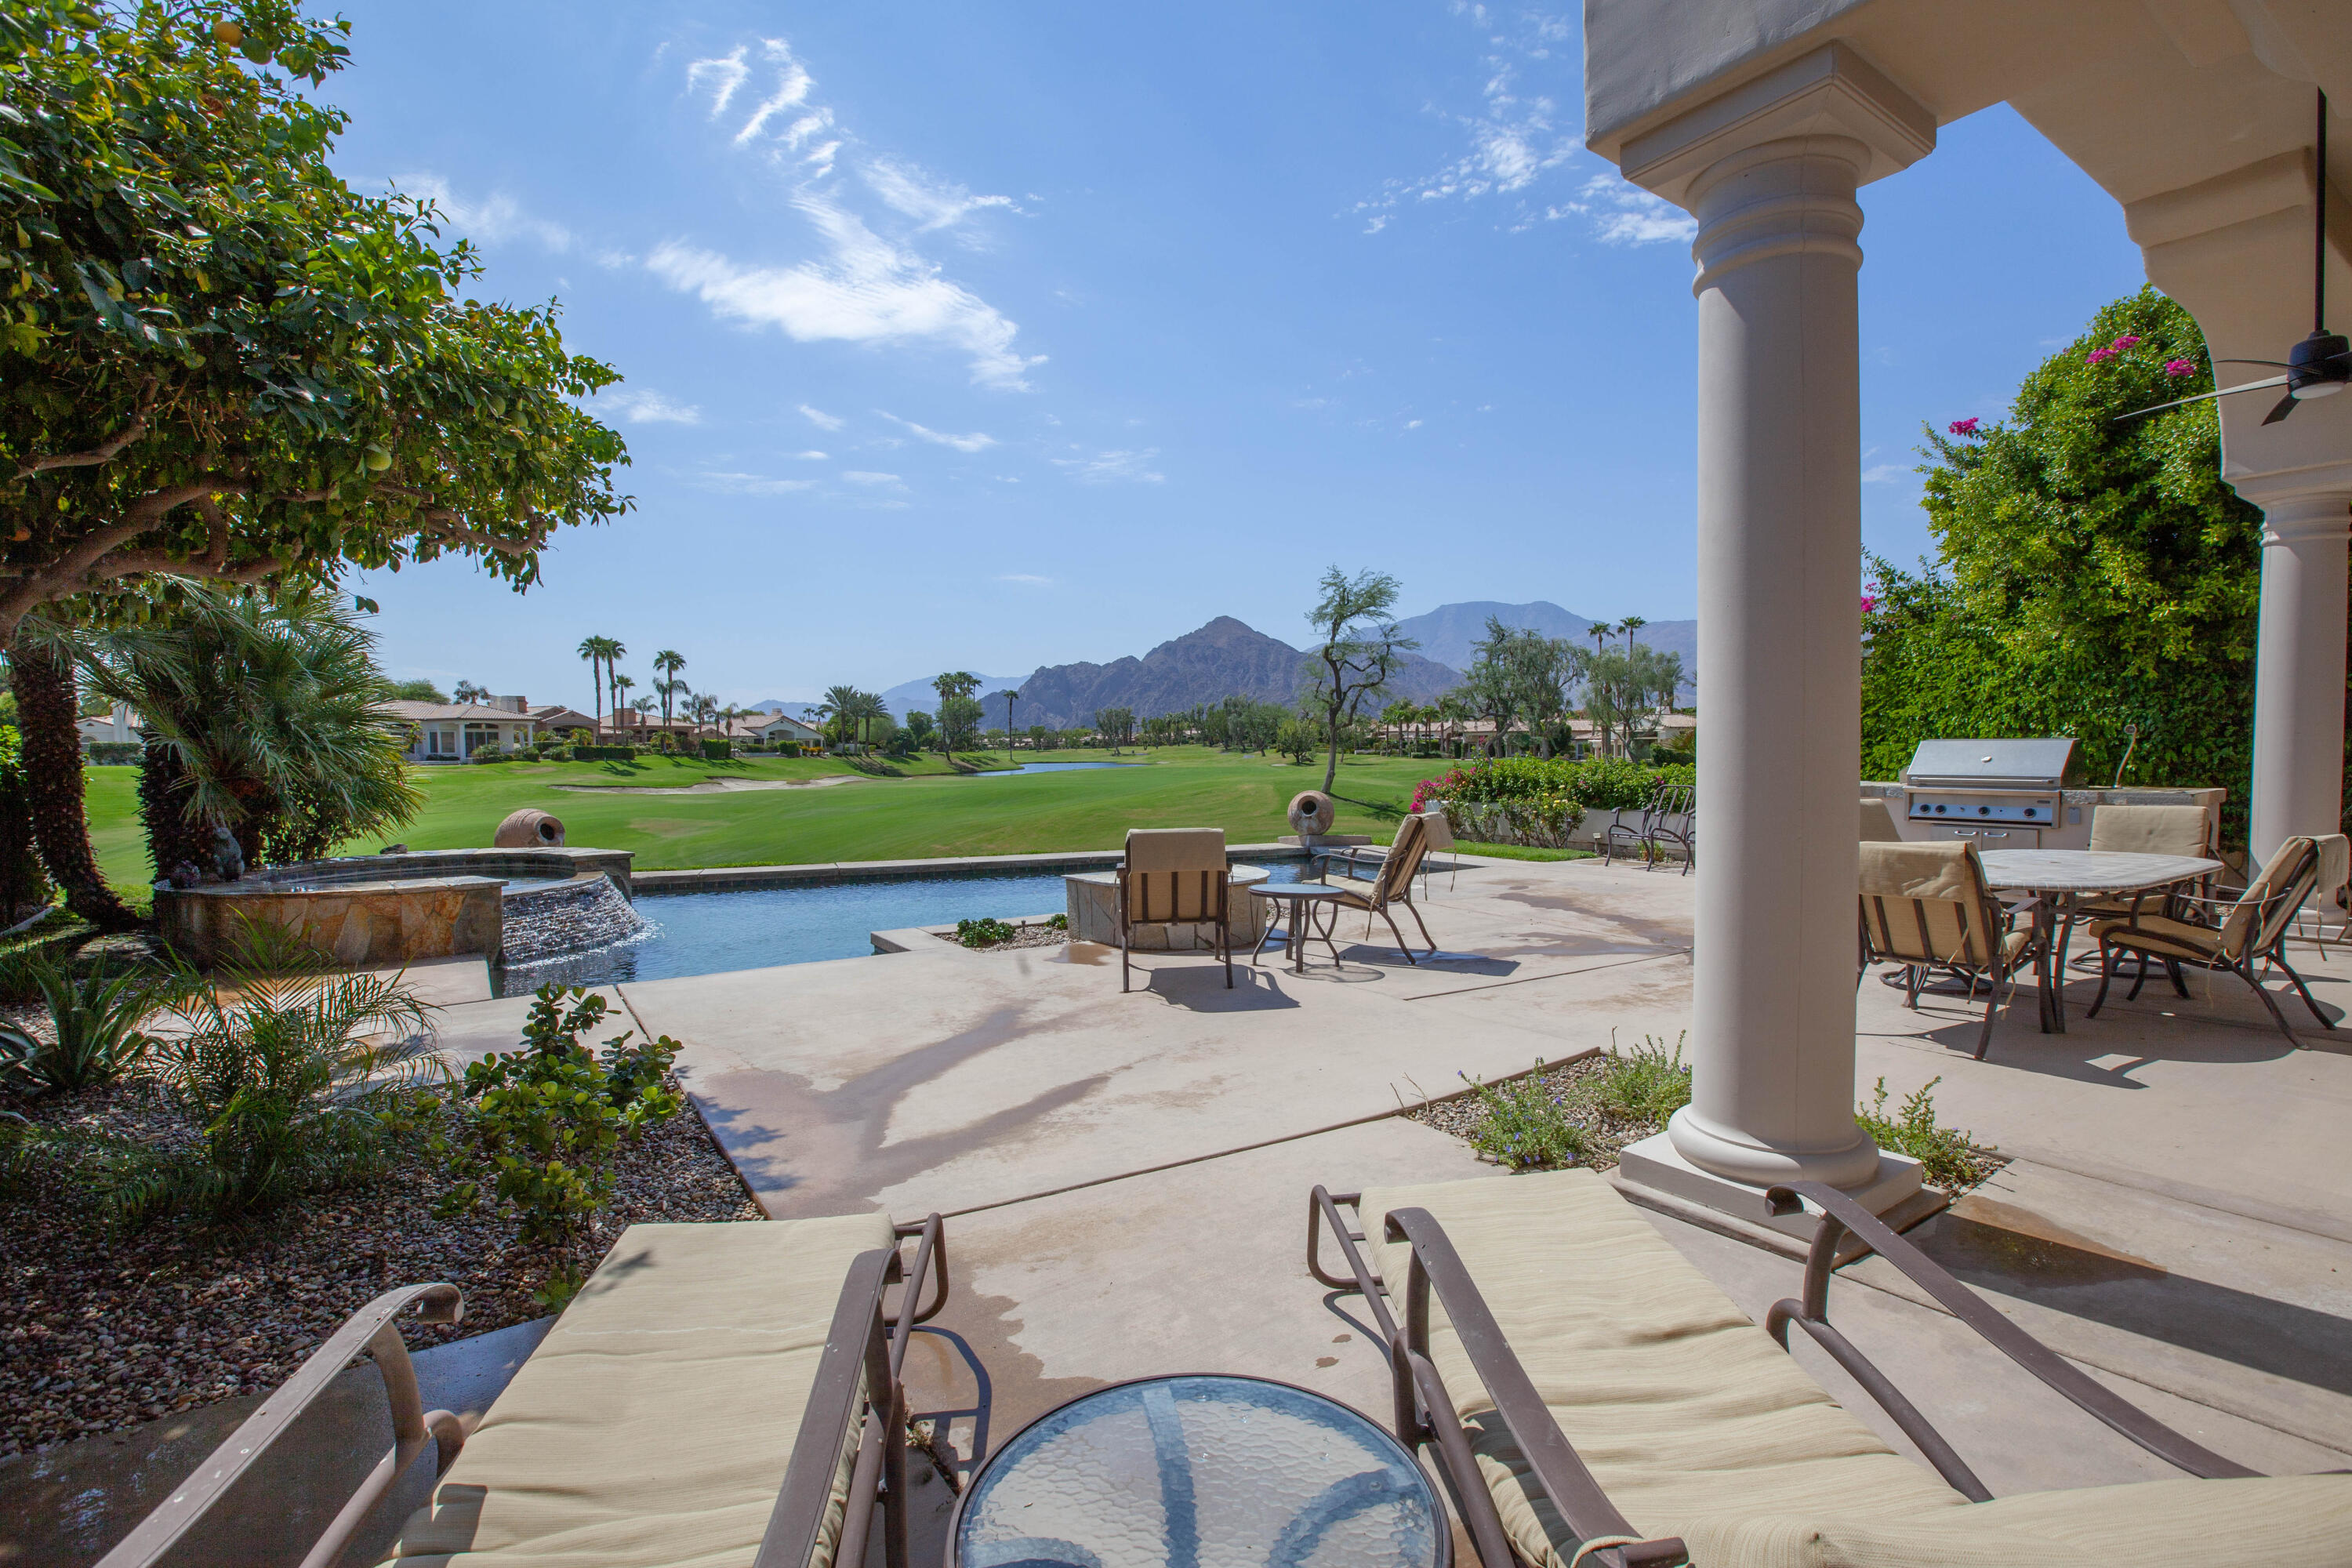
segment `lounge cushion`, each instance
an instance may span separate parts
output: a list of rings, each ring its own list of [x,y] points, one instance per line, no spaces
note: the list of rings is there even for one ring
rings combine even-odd
[[[2221,933],[2212,928],[2196,925],[2151,911],[2122,919],[2092,922],[2093,937],[2102,943],[2201,963],[2214,962],[2220,953]]]
[[[1376,1268],[1402,1300],[1410,1248],[1381,1240],[1390,1209],[1422,1206],[1440,1220],[1553,1418],[1622,1513],[1644,1536],[1681,1535],[1697,1568],[2200,1568],[2228,1561],[2309,1568],[2352,1563],[2352,1476],[2168,1481],[2016,1496],[1972,1505],[1926,1468],[1896,1454],[1840,1406],[1596,1173],[1580,1170],[1364,1192],[1361,1210]],[[1563,1568],[1578,1544],[1539,1490],[1433,1294],[1431,1357],[1452,1394],[1505,1526],[1520,1553],[1544,1568]]]
[[[876,1214],[784,1222],[631,1226],[484,1417],[427,1507],[410,1518],[390,1562],[467,1568],[742,1568],[752,1562],[774,1506],[849,1265],[859,1253],[895,1245],[888,1216]],[[855,1435],[848,1434],[815,1568],[824,1568],[838,1536]]]

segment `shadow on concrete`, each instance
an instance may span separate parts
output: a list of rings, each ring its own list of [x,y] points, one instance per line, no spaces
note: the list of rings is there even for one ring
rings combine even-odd
[[[2150,1262],[2071,1235],[2028,1211],[1971,1195],[1910,1233],[1908,1237],[1958,1279],[1976,1287],[2306,1385],[2352,1396],[2352,1320],[2175,1274]]]

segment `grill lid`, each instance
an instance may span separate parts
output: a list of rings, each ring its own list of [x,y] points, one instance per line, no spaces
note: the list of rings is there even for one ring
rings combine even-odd
[[[1932,739],[1920,742],[1903,779],[1910,787],[1975,788],[2057,788],[2064,777],[2075,742],[2070,736],[2035,739]]]

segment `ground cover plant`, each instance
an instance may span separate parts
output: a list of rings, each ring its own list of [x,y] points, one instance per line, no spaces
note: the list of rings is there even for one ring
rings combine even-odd
[[[24,1096],[70,1092],[118,1081],[140,1064],[153,1042],[142,1026],[150,1016],[187,994],[189,978],[177,973],[106,961],[79,964],[49,947],[31,947],[0,963],[6,970],[5,992],[35,998],[46,1015],[46,1028],[0,1023],[0,1089]]]
[[[1932,1092],[1941,1079],[1940,1075],[1906,1097],[1894,1115],[1885,1113],[1888,1092],[1884,1076],[1876,1080],[1872,1104],[1856,1106],[1856,1120],[1882,1148],[1919,1160],[1927,1184],[1957,1192],[1978,1184],[2005,1163],[1993,1151],[1976,1145],[1969,1131],[1938,1125]]]
[[[425,801],[400,839],[417,849],[486,846],[501,818],[523,805],[551,809],[564,819],[571,845],[634,850],[639,869],[1117,848],[1130,826],[1220,826],[1232,843],[1268,842],[1290,831],[1284,813],[1290,797],[1319,778],[1281,761],[1185,745],[1130,752],[1113,767],[1024,775],[950,775],[936,755],[889,763],[902,777],[864,777],[846,761],[832,758],[640,758],[632,763],[518,763],[494,768],[419,767],[410,771]],[[88,773],[92,840],[110,881],[143,889],[149,871],[136,817],[136,769],[96,766]],[[1428,761],[1360,755],[1340,759],[1339,832],[1391,834]],[[843,780],[822,787],[652,795],[617,793],[624,789],[681,788],[717,779],[764,782]],[[1099,752],[1054,753],[1051,760],[1097,760]],[[373,854],[381,842],[361,839],[346,851]]]

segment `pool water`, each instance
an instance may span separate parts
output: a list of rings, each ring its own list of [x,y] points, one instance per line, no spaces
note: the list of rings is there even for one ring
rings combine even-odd
[[[682,977],[772,965],[872,955],[871,932],[907,927],[948,924],[965,918],[1044,916],[1066,910],[1063,872],[1037,874],[922,877],[719,892],[640,896],[635,907],[652,929],[634,940],[596,951],[501,968],[495,975],[499,995],[527,994],[544,984],[588,985]],[[1298,880],[1301,862],[1266,862],[1270,883]]]

